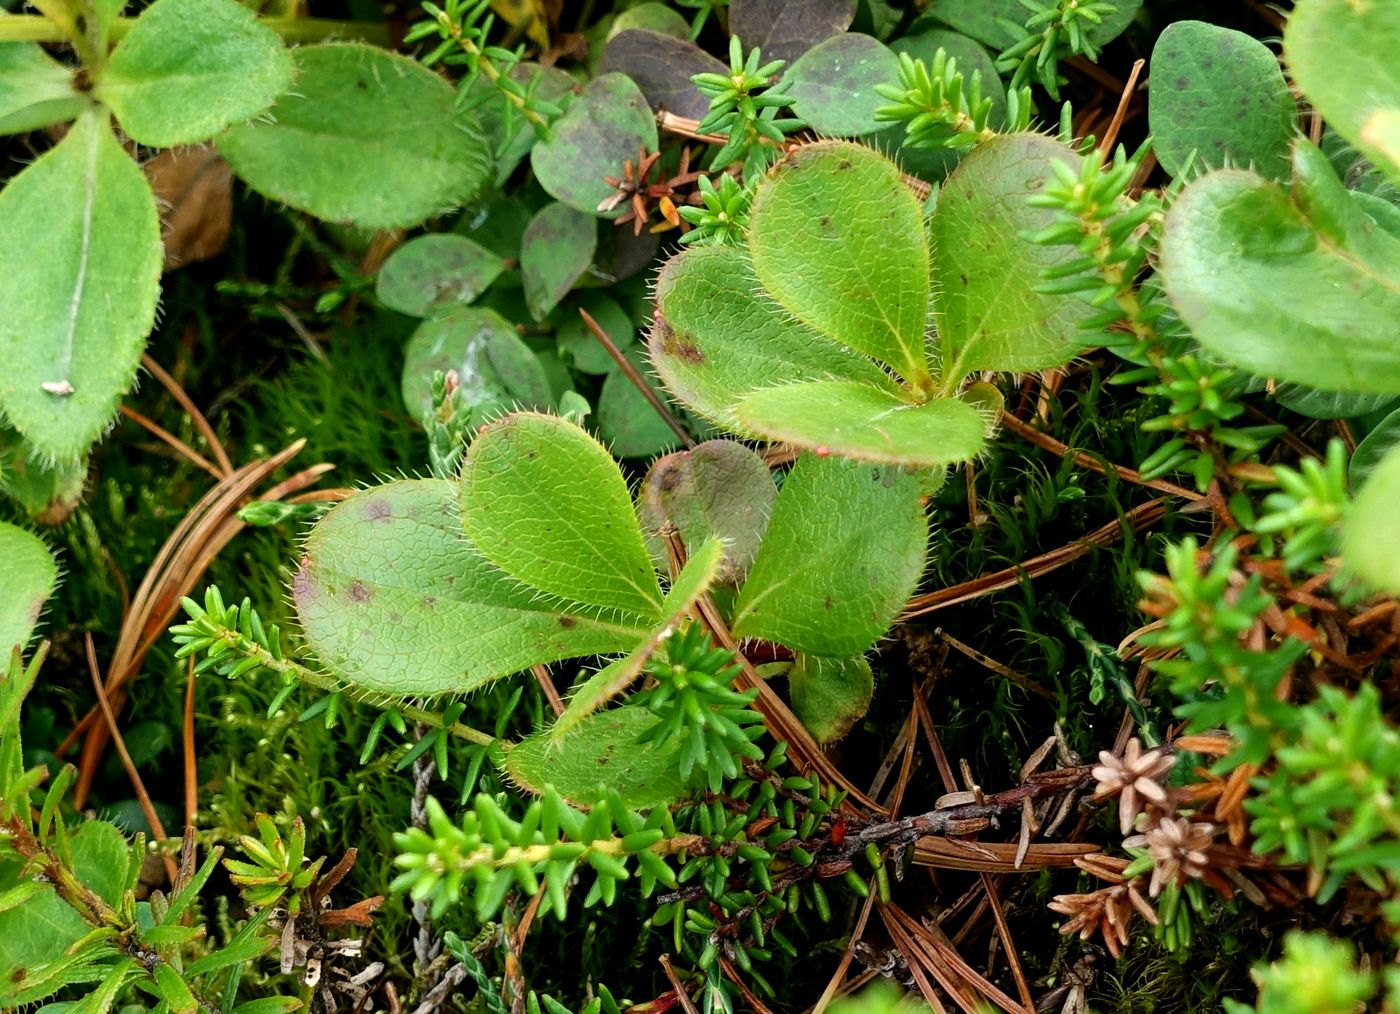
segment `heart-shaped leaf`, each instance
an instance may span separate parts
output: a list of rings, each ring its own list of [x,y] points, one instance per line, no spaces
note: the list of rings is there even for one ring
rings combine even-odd
[[[462,524],[475,544],[492,563],[526,585],[561,599],[648,620],[648,627],[660,617],[662,594],[645,548],[626,483],[612,456],[578,425],[553,416],[519,412],[490,425],[473,441],[464,458],[461,487]]]
[[[419,419],[432,409],[432,379],[435,372],[456,370],[458,383],[457,403],[473,412],[473,422],[483,422],[517,406],[546,407],[553,402],[553,393],[541,362],[517,334],[514,328],[494,311],[477,308],[464,308],[441,318],[423,323],[412,335],[405,350],[402,390],[405,407]]]
[[[0,651],[7,661],[14,646],[26,647],[44,604],[53,592],[58,576],[57,566],[47,546],[40,538],[14,525],[0,522],[0,586],[6,590],[0,597]]]
[[[762,541],[778,493],[769,469],[760,456],[743,444],[727,440],[714,440],[657,459],[643,481],[638,506],[654,559],[664,565],[667,558],[666,548],[658,533],[667,525],[677,528],[686,547],[697,547],[714,536],[722,540],[725,555],[717,581],[735,586],[744,580]]]
[[[593,610],[554,608],[489,564],[462,534],[454,484],[441,480],[403,480],[358,492],[327,514],[310,533],[291,591],[309,648],[331,672],[351,685],[394,695],[464,693],[533,665],[571,657],[627,650],[649,634],[649,626],[599,619]]]
[[[796,115],[821,134],[850,137],[864,136],[884,129],[886,124],[875,117],[875,110],[888,103],[875,90],[875,86],[898,80],[899,64],[897,56],[877,39],[858,33],[845,33],[827,39],[802,55],[784,72],[783,79],[791,82],[790,94]]]
[[[0,42],[0,134],[24,133],[76,118],[89,103],[74,87],[73,70],[54,60],[35,43],[23,42]]]
[[[93,106],[75,122],[64,139],[10,181],[0,195],[0,358],[0,410],[38,456],[56,461],[77,462],[108,427],[121,398],[134,381],[146,335],[154,322],[162,257],[158,217],[147,180],[111,132],[106,113]]]
[[[860,655],[887,631],[917,583],[924,566],[928,529],[918,478],[909,473],[836,458],[821,458],[808,454],[801,457],[786,478],[773,511],[762,546],[741,591],[732,626],[736,636],[767,638],[813,654],[836,657]]]
[[[454,233],[436,233],[416,237],[395,250],[381,267],[376,283],[376,295],[389,308],[411,316],[426,317],[443,308],[469,304],[488,288],[505,268],[504,260],[475,241]]]
[[[615,192],[603,177],[620,177],[625,159],[636,161],[640,147],[653,152],[657,146],[657,131],[653,115],[642,92],[626,75],[614,73],[598,77],[588,83],[559,120],[552,124],[548,139],[534,145],[531,159],[538,181],[551,196],[576,210],[598,216],[598,205]]]
[[[685,795],[685,785],[679,774],[679,745],[667,739],[641,744],[641,739],[660,719],[644,708],[624,706],[588,716],[560,741],[553,740],[549,729],[522,740],[506,755],[505,769],[515,786],[539,795],[550,786],[575,805],[588,806],[605,798],[608,791],[617,792],[626,806],[643,807],[671,804]]]
[[[1375,134],[1367,135],[1366,126],[1377,113],[1400,110],[1400,67],[1393,58],[1400,41],[1400,7],[1391,3],[1357,3],[1352,0],[1302,0],[1290,14],[1284,33],[1284,55],[1292,78],[1310,102],[1333,128],[1390,175],[1393,181],[1400,181],[1400,163]]]
[[[1400,394],[1400,363],[1393,336],[1394,322],[1400,319],[1400,239],[1378,228],[1343,187],[1322,153],[1302,140],[1295,147],[1292,189],[1241,170],[1212,173],[1188,185],[1167,213],[1161,245],[1161,269],[1168,297],[1195,338],[1209,350],[1254,374],[1340,392]]]
[[[471,200],[490,177],[491,155],[471,115],[458,109],[453,87],[419,62],[366,45],[338,43],[303,47],[293,51],[298,73],[295,89],[284,94],[264,120],[233,127],[218,140],[219,149],[241,178],[260,193],[328,221],[350,223],[368,228],[410,227]]]
[[[1027,205],[1027,198],[1039,191],[1051,176],[1051,165],[1058,160],[1077,169],[1079,158],[1068,146],[1040,134],[1020,133],[999,136],[973,148],[946,181],[930,224],[936,297],[934,306],[940,342],[944,391],[956,390],[962,379],[974,371],[1034,371],[1062,364],[1085,349],[1090,342],[1076,324],[1093,310],[1076,298],[1036,293],[1026,279],[1038,278],[1041,271],[1080,256],[1073,248],[1044,246],[1031,242],[1026,235],[1050,226],[1054,213]]]
[[[735,417],[744,429],[806,449],[823,448],[830,453],[865,461],[914,467],[930,467],[973,459],[982,447],[986,424],[976,408],[956,398],[937,398],[921,404],[912,403],[868,385],[846,381],[811,381],[764,389],[745,396],[735,407]]]
[[[679,116],[699,120],[705,118],[710,103],[691,81],[692,75],[703,73],[729,74],[727,66],[686,39],[643,28],[633,28],[610,37],[605,50],[602,66],[603,73],[617,72],[627,75],[640,89],[653,109],[667,111]]]
[[[793,710],[819,744],[827,744],[843,737],[868,710],[874,691],[874,676],[870,665],[864,657],[826,658],[799,652],[787,673]]]
[[[663,267],[655,287],[656,310],[648,344],[652,364],[668,388],[693,410],[731,428],[739,428],[732,408],[746,393],[781,384],[832,378],[850,379],[894,392],[898,388],[874,362],[792,320],[791,316],[763,294],[748,256],[730,247],[696,247],[679,253]]]
[[[916,387],[928,383],[929,375],[924,346],[929,296],[929,256],[925,241],[921,205],[891,161],[873,150],[844,141],[824,141],[804,146],[776,165],[760,183],[751,206],[749,243],[755,272],[767,293],[796,318],[846,346],[884,361]]]
[[[252,10],[235,0],[157,0],[142,12],[95,79],[94,94],[113,109],[125,133],[137,142],[157,148],[189,144],[210,138],[231,124],[246,121],[268,109],[293,82],[294,61],[275,32],[259,23]]]
[[[760,46],[765,60],[780,59],[791,62],[820,42],[844,32],[850,27],[856,12],[856,0],[731,0],[729,11],[730,32],[743,42],[745,50]]]
[[[1149,117],[1155,152],[1164,169],[1174,176],[1181,176],[1189,163],[1194,173],[1229,166],[1251,168],[1265,176],[1280,178],[1287,175],[1290,144],[1296,132],[1296,106],[1274,55],[1262,43],[1244,33],[1198,21],[1174,22],[1159,36],[1152,53]]]
[[[535,320],[542,321],[573,287],[592,262],[597,245],[597,224],[594,217],[559,202],[553,202],[541,209],[530,222],[522,239],[521,266],[526,303]]]

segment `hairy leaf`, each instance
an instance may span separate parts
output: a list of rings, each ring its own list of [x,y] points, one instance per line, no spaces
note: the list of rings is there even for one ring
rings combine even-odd
[[[731,0],[729,14],[731,34],[739,37],[746,48],[761,47],[764,60],[782,59],[790,63],[818,43],[844,32],[850,27],[856,12],[856,0]]]
[[[738,441],[712,440],[658,459],[643,480],[638,506],[654,559],[664,566],[667,556],[665,544],[658,533],[667,525],[675,526],[686,547],[697,547],[713,536],[723,540],[724,558],[718,581],[735,586],[744,580],[762,541],[777,493],[769,468],[758,454]]]
[[[308,646],[328,670],[352,686],[398,695],[464,693],[535,664],[586,655],[626,650],[647,634],[649,627],[597,619],[595,611],[554,607],[489,564],[462,533],[455,484],[442,480],[402,480],[358,492],[326,515],[311,532],[291,591]]]
[[[0,42],[0,134],[19,134],[76,118],[89,103],[74,87],[73,71],[54,60],[38,44],[26,42]]]
[[[72,462],[49,463],[42,461],[15,431],[0,425],[0,492],[15,499],[32,519],[40,525],[53,526],[61,524],[69,518],[81,499],[88,470],[88,459],[84,457]]]
[[[638,740],[660,720],[644,708],[625,706],[590,715],[560,741],[553,740],[549,729],[522,740],[506,756],[505,769],[516,786],[539,795],[550,785],[571,803],[585,807],[605,797],[608,790],[617,792],[628,807],[646,807],[671,803],[685,796],[685,786],[679,774],[679,745],[663,741],[642,744]]]
[[[1179,178],[1190,164],[1193,176],[1209,168],[1247,167],[1273,179],[1287,176],[1290,145],[1296,130],[1296,106],[1274,55],[1259,41],[1243,33],[1198,21],[1181,21],[1170,25],[1159,37],[1152,52],[1149,115],[1154,150],[1166,172]]]
[[[965,157],[943,186],[931,223],[935,309],[941,353],[944,390],[953,390],[966,375],[982,370],[1029,371],[1060,365],[1093,342],[1075,325],[1094,310],[1076,298],[1038,293],[1024,280],[1036,278],[1042,270],[1080,256],[1073,248],[1037,245],[1026,236],[1049,226],[1054,215],[1048,210],[1029,207],[1026,199],[1039,191],[1050,177],[1052,162],[1059,160],[1077,168],[1079,159],[1066,145],[1042,135],[1025,133],[999,136],[978,146]]]
[[[594,218],[560,202],[551,202],[536,214],[525,231],[520,259],[526,303],[535,321],[543,320],[587,270],[594,257],[597,241],[597,226]]]
[[[929,262],[920,203],[905,184],[897,167],[880,153],[846,141],[822,141],[802,147],[772,169],[759,186],[753,200],[749,241],[755,271],[766,292],[794,317],[848,347],[885,361],[911,383],[919,386],[929,378],[924,346],[929,296]]]
[[[982,447],[986,425],[978,410],[956,398],[937,398],[919,405],[867,385],[845,381],[810,381],[764,389],[747,395],[735,408],[735,416],[745,429],[806,449],[820,449],[839,456],[909,467],[930,467],[973,459]]]
[[[446,81],[417,62],[367,45],[341,43],[302,47],[294,51],[298,72],[295,88],[282,96],[265,120],[233,127],[218,140],[220,151],[249,186],[268,197],[332,222],[345,222],[369,228],[409,227],[473,199],[490,177],[491,155],[471,115],[458,110],[454,90]]]
[[[158,217],[146,178],[114,137],[106,114],[93,107],[76,121],[64,139],[10,181],[0,195],[0,358],[0,410],[40,458],[75,463],[108,426],[122,397],[134,381],[145,338],[154,322],[162,257]]]
[[[435,233],[416,237],[394,251],[380,269],[376,283],[376,295],[389,308],[411,316],[428,317],[441,308],[469,304],[485,291],[505,268],[504,260],[475,241],[454,233]]]
[[[826,744],[841,738],[864,716],[869,707],[874,691],[874,676],[870,665],[862,656],[826,658],[798,652],[787,674],[793,711],[819,743]]]
[[[246,121],[268,109],[293,82],[294,61],[275,32],[257,22],[252,10],[235,0],[158,0],[143,10],[94,82],[94,94],[111,107],[126,134],[137,142],[157,148],[189,144],[210,138],[231,124]]]
[[[645,97],[635,83],[621,73],[605,74],[589,82],[561,118],[551,125],[549,139],[536,144],[532,152],[532,166],[541,185],[552,196],[576,210],[598,216],[598,205],[615,192],[613,187],[603,181],[606,176],[621,178],[624,160],[632,159],[635,165],[640,147],[652,152],[657,146],[657,128]]]
[[[697,120],[703,119],[708,112],[709,102],[690,80],[692,75],[703,73],[729,74],[727,66],[686,39],[643,28],[635,28],[618,33],[609,39],[603,56],[602,71],[623,73],[632,79],[641,90],[652,108]]]
[[[835,378],[853,380],[892,391],[897,389],[885,372],[869,359],[826,338],[795,321],[762,292],[748,256],[732,247],[698,247],[678,253],[663,267],[655,287],[656,310],[649,338],[650,360],[669,390],[693,410],[731,428],[738,427],[732,408],[747,393],[780,384]]]
[[[784,482],[760,550],[741,591],[732,626],[736,636],[766,638],[812,654],[837,657],[861,654],[886,632],[914,588],[924,567],[928,525],[920,499],[920,481],[909,473],[836,458],[821,458],[808,454],[800,458]]]
[[[1350,196],[1318,149],[1300,140],[1294,154],[1295,177],[1291,189],[1244,171],[1220,171],[1190,183],[1167,213],[1161,246],[1161,268],[1168,297],[1195,338],[1212,352],[1252,373],[1333,391],[1359,393],[1400,393],[1400,364],[1392,334],[1394,321],[1400,318],[1400,239],[1379,229]]]
[[[58,578],[57,565],[46,544],[37,536],[14,525],[0,522],[0,585],[5,591],[0,597],[0,651],[8,661],[13,646],[27,646],[44,604],[53,592]]]
[[[792,82],[790,93],[795,114],[820,134],[853,137],[868,135],[884,129],[886,124],[875,119],[875,110],[889,102],[874,91],[875,86],[898,81],[899,65],[896,55],[876,39],[859,33],[847,33],[832,37],[806,52],[785,71],[784,79]]]
[[[1393,57],[1400,42],[1400,5],[1376,2],[1358,3],[1353,0],[1304,0],[1296,5],[1284,29],[1284,55],[1292,78],[1316,110],[1339,133],[1399,183],[1400,166],[1392,147],[1365,129],[1374,116],[1400,110],[1400,67]]]
[[[524,584],[563,599],[656,621],[663,598],[644,546],[625,480],[610,454],[579,426],[554,416],[519,412],[490,425],[469,447],[464,462],[461,485],[462,524],[486,558]]]

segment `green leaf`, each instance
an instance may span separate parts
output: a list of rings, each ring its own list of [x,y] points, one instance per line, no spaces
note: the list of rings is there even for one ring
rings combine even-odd
[[[604,54],[601,72],[617,72],[627,75],[640,89],[653,109],[663,109],[679,116],[700,120],[708,114],[709,101],[692,82],[692,76],[704,73],[728,76],[729,67],[685,38],[689,31],[682,31],[680,38],[642,27],[610,35]]]
[[[530,157],[539,183],[553,197],[580,212],[598,216],[598,206],[615,192],[603,177],[621,177],[624,159],[636,161],[640,147],[653,152],[658,144],[656,125],[645,97],[635,83],[621,73],[603,74],[588,83],[566,111],[551,127],[548,139],[536,144]]]
[[[144,176],[113,135],[105,114],[94,107],[76,121],[63,140],[15,177],[0,194],[0,356],[0,406],[8,423],[21,433],[38,457],[75,463],[105,431],[135,377],[146,336],[154,322],[162,260],[160,229],[153,197]]]
[[[1168,297],[1195,338],[1211,352],[1254,374],[1339,392],[1400,394],[1400,361],[1391,332],[1400,316],[1400,240],[1379,228],[1349,196],[1321,153],[1305,141],[1294,147],[1295,180],[1291,189],[1243,171],[1215,172],[1188,185],[1168,211],[1161,241],[1161,270]]]
[[[472,240],[454,233],[438,233],[415,237],[394,251],[380,269],[376,283],[376,296],[391,309],[412,316],[427,317],[444,308],[469,304],[488,288],[506,267],[505,260]]]
[[[612,357],[586,326],[576,308],[572,305],[563,311],[555,336],[560,353],[579,371],[592,374],[607,374],[617,371],[618,367]],[[581,295],[580,304],[620,350],[625,352],[635,344],[635,329],[632,318],[612,298],[597,292],[587,292]]]
[[[309,534],[301,566],[293,582],[293,598],[308,645],[328,669],[351,685],[398,695],[462,693],[533,665],[576,656],[627,650],[648,633],[649,625],[601,621],[591,612],[552,607],[489,565],[462,534],[454,484],[439,480],[397,481],[355,494],[326,515]]]
[[[1355,499],[1343,534],[1343,559],[1349,569],[1358,577],[1374,588],[1392,594],[1400,594],[1400,526],[1395,525],[1395,506],[1400,500],[1400,448],[1392,447],[1371,471]]]
[[[581,807],[604,799],[609,789],[618,793],[626,807],[647,807],[675,802],[687,793],[679,774],[678,743],[670,742],[639,743],[640,738],[660,720],[648,710],[625,705],[588,716],[559,742],[552,741],[549,729],[523,739],[506,755],[505,770],[515,786],[539,795],[552,785],[565,799]]]
[[[853,137],[876,133],[887,125],[874,117],[875,110],[889,102],[875,92],[875,86],[899,80],[898,56],[876,39],[859,33],[845,33],[828,39],[806,52],[784,72],[783,79],[792,82],[790,90],[795,114],[820,134]]]
[[[435,372],[457,371],[457,403],[472,411],[472,424],[478,425],[516,406],[547,407],[554,399],[542,364],[509,323],[493,311],[477,308],[463,308],[440,318],[424,322],[414,331],[406,347],[401,386],[405,407],[419,419],[432,410],[431,381]]]
[[[1296,5],[1284,29],[1284,55],[1292,78],[1319,114],[1338,132],[1399,183],[1400,167],[1388,145],[1376,142],[1383,139],[1366,133],[1367,123],[1379,112],[1400,110],[1400,69],[1393,57],[1400,43],[1400,7],[1390,3],[1357,3],[1352,0],[1304,0]]]
[[[1149,95],[1149,118],[1154,150],[1165,171],[1180,178],[1189,164],[1194,176],[1207,169],[1229,166],[1249,168],[1274,179],[1287,176],[1290,145],[1296,132],[1297,109],[1275,57],[1264,44],[1244,33],[1198,21],[1182,21],[1171,24],[1158,38],[1151,56],[1152,77]]]
[[[663,567],[668,557],[665,544],[658,533],[667,525],[676,527],[685,546],[693,549],[713,537],[721,538],[725,554],[717,582],[736,586],[744,580],[762,541],[778,491],[768,467],[759,455],[738,441],[712,440],[656,460],[642,482],[638,506],[653,558]]]
[[[54,591],[58,577],[57,565],[46,544],[37,536],[14,525],[0,522],[0,587],[5,591],[0,597],[0,651],[8,661],[12,646],[26,647],[45,603]]]
[[[529,153],[538,139],[536,129],[505,96],[501,89],[481,74],[467,92],[466,104],[474,113],[495,157],[494,184],[498,190],[503,188],[520,163]],[[531,91],[532,99],[565,108],[572,97],[573,78],[557,67],[549,67],[530,61],[522,61],[511,68],[506,77]]]
[[[868,710],[874,691],[874,676],[870,665],[863,657],[825,658],[799,652],[787,673],[793,710],[819,744],[826,744],[842,738]]]
[[[1400,408],[1387,414],[1358,444],[1348,464],[1348,477],[1353,490],[1360,489],[1381,460],[1395,447],[1400,445]]]
[[[563,599],[654,621],[660,616],[662,595],[644,546],[627,485],[614,460],[600,444],[577,425],[552,416],[519,412],[490,425],[470,446],[464,460],[461,485],[462,524],[483,555],[503,571],[527,585]]]
[[[0,996],[4,996],[11,986],[24,985],[24,980],[34,978],[43,966],[67,961],[62,952],[94,928],[79,913],[59,897],[52,887],[46,886],[43,892],[20,907],[0,911],[0,969],[6,970],[0,985]],[[117,828],[106,821],[88,821],[79,825],[69,836],[75,876],[109,906],[115,907],[120,903],[130,859],[130,846]],[[0,883],[15,883],[18,872],[14,865],[0,863]]]
[[[676,11],[659,2],[646,2],[617,13],[608,30],[608,40],[623,32],[632,29],[645,29],[666,34],[678,38],[687,38],[689,34],[689,26],[685,18]]]
[[[1036,293],[1025,280],[1039,277],[1041,271],[1081,256],[1071,247],[1038,245],[1026,237],[1051,225],[1053,211],[1029,207],[1026,200],[1044,187],[1057,160],[1078,171],[1079,159],[1069,147],[1044,135],[1021,133],[1000,136],[983,143],[967,155],[944,184],[930,225],[936,298],[934,307],[941,348],[944,391],[954,391],[963,378],[976,371],[1033,371],[1061,365],[1093,343],[1076,324],[1095,311],[1077,298]]]
[[[536,321],[542,321],[567,294],[592,263],[597,244],[597,226],[594,218],[561,203],[555,202],[547,205],[534,216],[524,234],[520,261],[526,302],[530,312]]]
[[[302,47],[293,52],[299,73],[293,90],[283,95],[263,121],[233,127],[218,140],[218,147],[238,175],[259,193],[326,220],[373,228],[409,227],[473,199],[490,177],[491,155],[471,115],[458,110],[452,86],[414,60],[361,44],[341,43]]]
[[[49,465],[43,462],[16,432],[0,424],[0,492],[15,499],[32,519],[42,525],[52,526],[60,524],[72,514],[81,499],[88,470],[86,456],[74,462],[57,462]]]
[[[647,458],[674,449],[679,442],[675,433],[631,380],[618,369],[606,376],[599,396],[596,417],[598,435],[617,458]],[[664,393],[658,383],[650,376],[644,354],[638,349],[626,354],[650,388],[664,400]]]
[[[662,608],[662,618],[650,635],[626,656],[608,665],[575,688],[566,707],[550,730],[553,739],[560,742],[587,716],[594,713],[633,684],[655,652],[692,611],[698,601],[716,582],[723,559],[723,546],[717,538],[712,538],[697,547],[668,592]]]
[[[924,566],[928,529],[916,476],[898,470],[808,454],[799,459],[783,484],[761,548],[739,597],[732,626],[736,636],[766,638],[812,654],[836,657],[861,654],[886,632],[915,587]]]
[[[748,395],[735,407],[735,416],[745,429],[806,449],[872,462],[913,467],[930,467],[973,459],[982,447],[987,424],[975,408],[956,398],[936,398],[920,405],[867,385],[845,381],[810,381],[765,389]]]
[[[749,243],[755,272],[768,294],[797,319],[846,346],[885,361],[915,387],[927,383],[929,376],[924,347],[929,295],[929,255],[925,243],[921,205],[891,161],[873,150],[844,141],[824,141],[804,146],[776,165],[759,185],[751,206]]]
[[[295,997],[265,997],[247,1001],[239,1004],[233,1008],[234,1014],[291,1014],[302,1009],[304,1005],[301,1000]]]
[[[94,81],[94,95],[111,107],[126,134],[137,142],[154,147],[170,147],[206,140],[233,124],[247,121],[268,109],[293,82],[294,61],[275,32],[258,23],[253,11],[235,0],[157,0],[142,12]]]
[[[815,45],[833,36],[838,36],[850,27],[856,12],[856,0],[731,0],[729,12],[730,32],[741,39],[746,50],[760,46],[765,61],[779,59],[792,62]]]
[[[927,19],[944,24],[997,50],[1004,49],[1018,40],[1019,36],[1008,29],[1003,22],[1008,21],[1018,25],[1024,24],[1030,13],[1027,5],[1020,0],[930,0],[920,21]],[[1101,24],[1093,26],[1082,20],[1088,39],[1099,48],[1120,35],[1135,18],[1142,5],[1142,0],[1114,0],[1117,10],[1104,16]]]
[[[1275,400],[1286,408],[1315,419],[1343,419],[1359,417],[1384,409],[1396,400],[1393,394],[1359,394],[1319,390],[1307,386],[1284,383],[1277,385],[1273,393]]]
[[[780,384],[831,378],[849,379],[897,391],[887,374],[871,360],[821,336],[796,321],[762,293],[748,256],[735,248],[712,246],[685,250],[673,257],[661,270],[655,289],[656,310],[648,344],[651,362],[670,391],[692,409],[732,429],[737,427],[732,408],[747,393]]]
[[[52,59],[36,43],[22,42],[0,42],[0,134],[24,133],[76,118],[90,103],[73,86],[73,70]]]

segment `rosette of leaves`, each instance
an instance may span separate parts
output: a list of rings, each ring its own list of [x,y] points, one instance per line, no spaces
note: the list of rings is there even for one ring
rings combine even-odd
[[[753,195],[746,249],[712,246],[684,250],[669,261],[659,276],[649,353],[664,383],[684,404],[732,432],[868,462],[928,469],[970,459],[979,453],[1000,406],[1000,394],[989,385],[967,382],[979,371],[1034,371],[1064,363],[1086,347],[1074,324],[1085,312],[1076,298],[1034,291],[1035,278],[1073,253],[1036,248],[1025,236],[1050,224],[1048,214],[1025,201],[1042,187],[1055,160],[1077,165],[1078,157],[1059,141],[1028,132],[996,136],[975,148],[948,179],[927,223],[920,202],[894,163],[871,149],[845,141],[821,141],[796,150],[770,170]]]
[[[33,43],[0,42],[0,133],[26,132],[72,121],[61,140],[9,181],[0,198],[0,356],[8,367],[0,378],[0,412],[23,439],[25,458],[71,470],[109,426],[120,400],[134,382],[145,339],[155,320],[162,256],[159,215],[150,185],[116,134],[153,149],[214,140],[223,156],[254,191],[326,220],[374,228],[409,227],[472,198],[489,176],[491,154],[472,117],[456,110],[452,86],[414,61],[366,45],[336,44],[290,49],[237,0],[158,0],[144,8],[114,48],[111,30],[122,4],[45,3],[44,10],[73,46],[83,66],[65,67]]]
[[[359,492],[328,513],[311,532],[291,591],[308,646],[324,667],[348,686],[404,697],[465,693],[538,664],[589,656],[621,656],[576,686],[566,711],[552,728],[510,750],[509,771],[519,783],[538,790],[548,781],[575,797],[588,795],[603,772],[632,803],[665,799],[681,791],[675,741],[658,741],[647,751],[628,747],[660,719],[633,704],[602,710],[635,681],[653,655],[665,658],[670,634],[716,582],[735,573],[724,552],[730,523],[716,514],[712,530],[695,529],[686,564],[663,591],[623,475],[609,453],[577,424],[548,414],[516,413],[483,427],[465,452],[459,480],[401,480]],[[764,638],[824,659],[859,657],[888,629],[922,573],[928,534],[917,478],[900,471],[806,455],[788,473],[729,613],[736,636]],[[557,757],[603,758],[577,766],[578,776],[566,790]]]

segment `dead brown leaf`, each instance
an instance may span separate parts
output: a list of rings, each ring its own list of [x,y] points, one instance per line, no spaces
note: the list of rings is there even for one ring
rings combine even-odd
[[[191,263],[209,259],[221,252],[228,238],[232,213],[232,170],[211,144],[162,150],[143,167],[160,209],[162,221],[162,238],[165,250],[164,271],[171,271]]]

